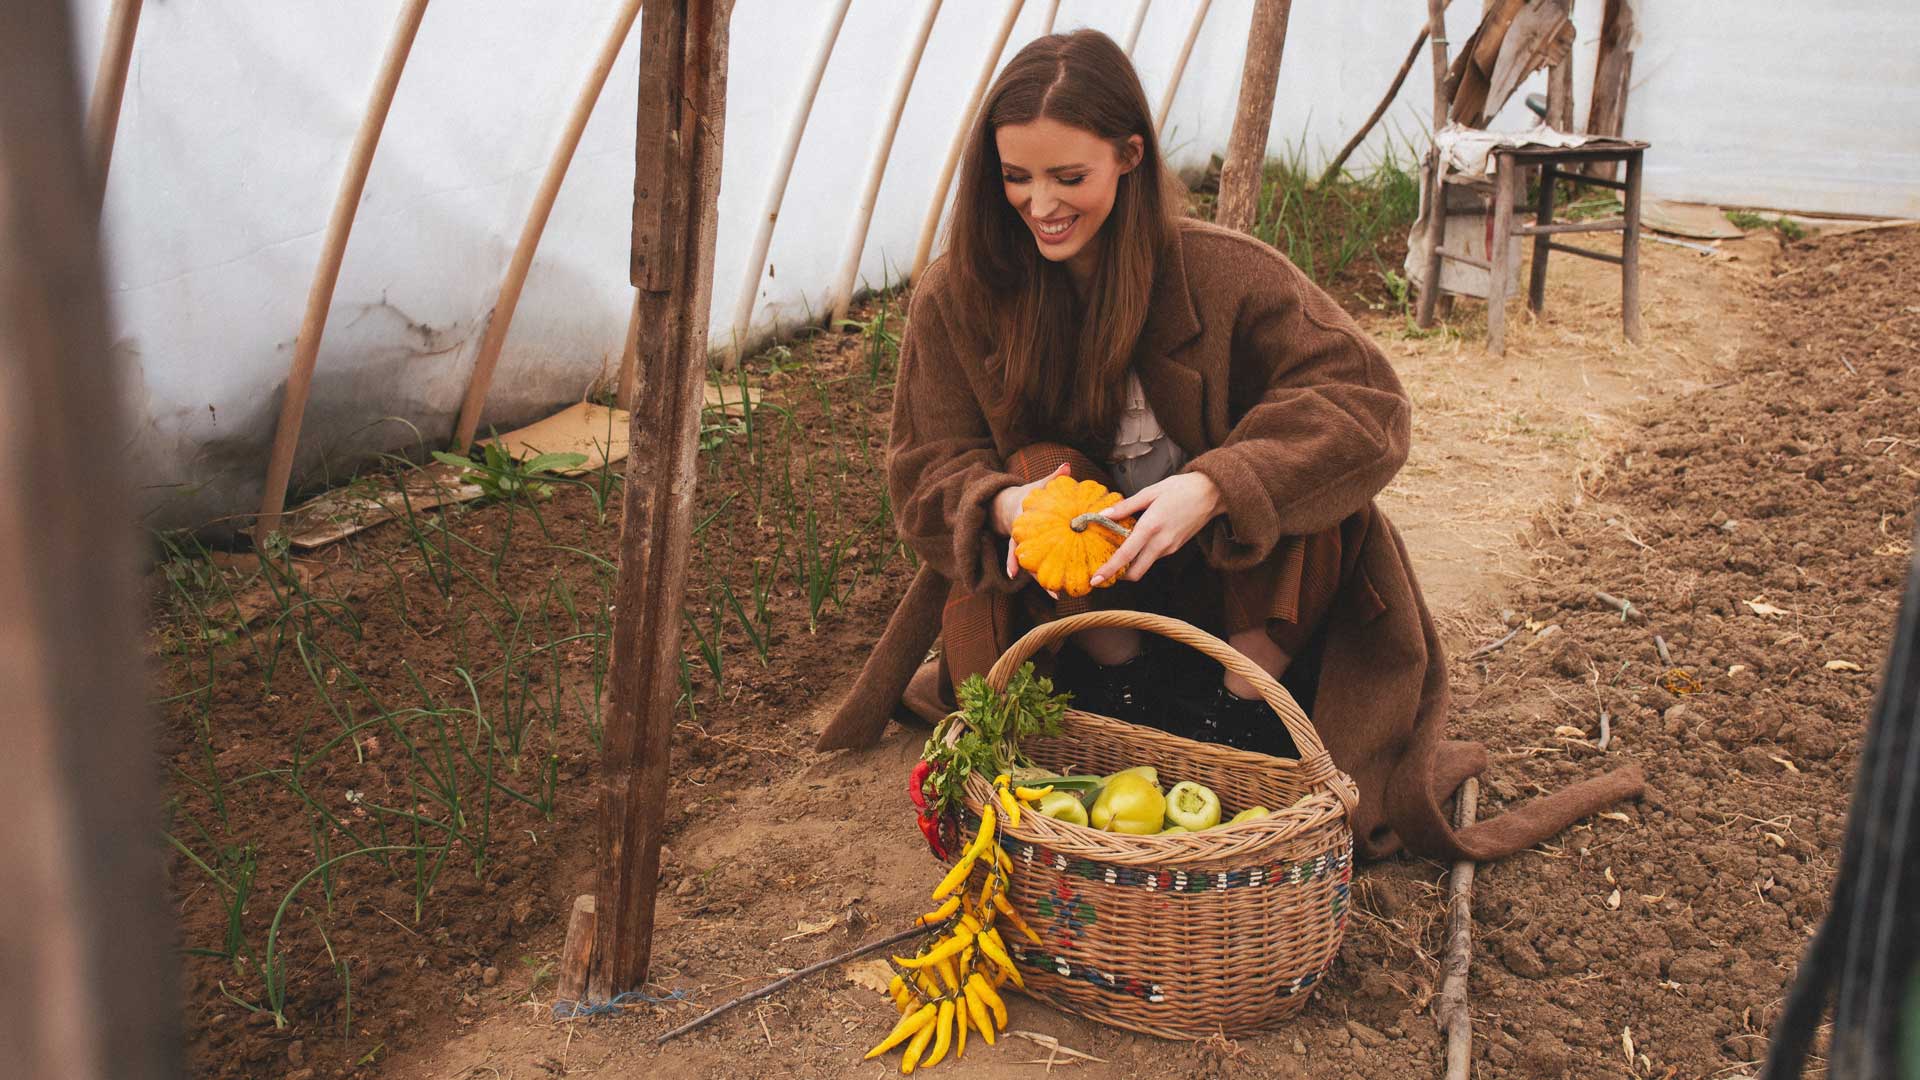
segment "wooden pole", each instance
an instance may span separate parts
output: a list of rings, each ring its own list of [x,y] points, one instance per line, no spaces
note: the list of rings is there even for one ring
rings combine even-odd
[[[698,422],[702,405],[723,138],[731,0],[647,0],[642,35],[631,280],[642,292],[638,350],[647,390],[633,404],[612,643],[611,705],[605,721],[600,789],[600,869],[587,1000],[604,1003],[646,981],[649,970],[661,841],[665,828],[669,755],[698,463]]]
[[[1606,0],[1597,54],[1593,89],[1585,131],[1591,134],[1603,136],[1619,136],[1622,132],[1633,55],[1632,46],[1635,31],[1635,14],[1632,0]],[[1610,180],[1616,177],[1617,161],[1588,163],[1583,170],[1587,175]]]
[[[637,337],[641,306],[641,295],[636,289],[623,339],[623,352],[617,379],[616,404],[619,409],[631,410],[637,389],[638,375],[638,363]]]
[[[829,297],[829,325],[837,324],[846,317],[852,298],[866,239],[895,136],[922,57],[943,0],[929,0],[916,37],[909,47],[909,56],[898,78],[890,111],[871,159],[868,176],[842,263]]]
[[[84,142],[69,5],[61,0],[17,0],[0,6],[0,451],[16,470],[0,494],[0,684],[5,690],[0,786],[8,800],[8,823],[0,832],[0,906],[7,915],[0,936],[0,1037],[8,1075],[76,1080],[158,1080],[180,1076],[175,938],[159,840],[161,762],[146,702],[141,626],[145,602],[137,567],[136,518],[124,458],[101,445],[129,428],[119,373],[110,348],[97,233],[96,164]]]
[[[729,366],[737,365],[751,327],[751,319],[777,219],[812,107],[852,0],[838,0],[798,101],[789,128],[787,141],[776,166],[736,306],[726,355]]]
[[[1475,865],[1470,859],[1454,863],[1450,877],[1449,937],[1442,989],[1437,1002],[1437,1015],[1447,1040],[1445,1080],[1466,1080],[1470,1074],[1471,1020],[1467,1000],[1468,978],[1471,959],[1472,927],[1471,899]],[[1461,786],[1458,797],[1457,828],[1464,829],[1474,823],[1477,809],[1478,781],[1469,777]]]
[[[596,60],[576,99],[526,219],[480,344],[452,437],[452,452],[465,453],[474,439],[490,385],[537,247],[583,132],[640,9],[642,0],[623,0]]]
[[[1441,292],[1443,262],[1440,252],[1444,237],[1446,213],[1445,182],[1445,163],[1436,146],[1430,150],[1427,172],[1426,240],[1428,247],[1424,278],[1417,301],[1416,322],[1420,328],[1432,327]],[[1449,105],[1448,80],[1448,43],[1445,30],[1444,15],[1448,0],[1428,0],[1428,27],[1433,73],[1433,131],[1437,134],[1446,124]]]
[[[1053,33],[1061,0],[1049,0],[1047,10],[1044,16],[1039,36],[1047,36]]]
[[[90,152],[95,180],[95,210],[97,214],[102,203],[130,64],[131,55],[142,7],[142,0],[114,0],[108,15],[105,33],[86,120],[86,142]]]
[[[1256,0],[1252,14],[1235,115],[1221,174],[1215,222],[1238,231],[1252,233],[1262,194],[1266,149],[1292,0]]]
[[[1140,0],[1129,25],[1123,45],[1124,51],[1131,60],[1152,0]]]
[[[910,280],[918,281],[930,257],[937,230],[944,211],[953,176],[989,84],[1002,56],[1015,24],[1025,4],[1025,0],[1009,0],[997,37],[983,64],[963,111],[935,186],[934,195],[924,220],[910,274]]]
[[[1427,42],[1429,34],[1427,26],[1423,24],[1413,44],[1385,94],[1373,111],[1356,132],[1328,164],[1319,181],[1321,187],[1337,179],[1341,168],[1367,136],[1396,99],[1423,45]],[[1452,0],[1443,0],[1443,7]]]
[[[1156,137],[1164,136],[1165,126],[1190,56],[1213,0],[1202,0],[1190,23],[1189,30],[1170,76],[1155,118]]]
[[[1572,61],[1570,57],[1549,67],[1546,124],[1556,131],[1569,132],[1572,127],[1573,103]]]
[[[1642,163],[1643,151],[1636,150],[1627,159],[1624,199],[1623,203],[1622,294],[1624,335],[1634,344],[1641,343],[1643,335],[1640,306],[1639,237],[1641,218]]]
[[[279,526],[316,360],[349,235],[374,154],[412,44],[427,7],[427,0],[407,0],[398,18],[358,132],[333,207],[297,337],[268,464],[260,509],[253,532],[256,542],[265,541]]]

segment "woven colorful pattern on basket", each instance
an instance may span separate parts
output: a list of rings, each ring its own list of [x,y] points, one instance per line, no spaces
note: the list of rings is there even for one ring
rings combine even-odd
[[[1031,865],[1037,860],[1057,871],[1111,885],[1180,893],[1199,893],[1231,889],[1286,885],[1295,886],[1332,876],[1340,877],[1340,886],[1336,893],[1342,907],[1351,876],[1352,854],[1350,843],[1345,851],[1288,864],[1223,871],[1168,869],[1154,870],[1106,864],[1092,860],[1072,858],[1036,845],[1019,843],[1010,852],[1016,862]]]
[[[1158,1003],[1165,1000],[1162,988],[1157,984],[1151,984],[1137,978],[1115,976],[1086,965],[1074,965],[1063,957],[1032,950],[1024,951],[1016,947],[1010,953],[1017,964],[1039,971],[1045,971],[1066,978],[1078,979],[1106,991],[1125,994]]]

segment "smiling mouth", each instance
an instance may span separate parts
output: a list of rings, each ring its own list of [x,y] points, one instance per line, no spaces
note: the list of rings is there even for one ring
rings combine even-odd
[[[1054,223],[1034,221],[1034,230],[1043,242],[1057,243],[1066,237],[1073,229],[1080,216],[1076,214],[1064,220]]]

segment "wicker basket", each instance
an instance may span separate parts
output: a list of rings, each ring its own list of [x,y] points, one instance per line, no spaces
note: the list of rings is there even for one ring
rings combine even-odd
[[[1032,995],[1058,1007],[1119,1027],[1172,1039],[1244,1034],[1271,1026],[1302,1008],[1338,950],[1346,923],[1353,848],[1349,821],[1358,793],[1351,779],[1336,769],[1307,717],[1278,682],[1224,642],[1180,620],[1134,611],[1098,611],[1045,623],[1016,642],[986,676],[997,690],[1041,647],[1089,627],[1127,627],[1154,632],[1200,650],[1253,684],[1281,717],[1302,755],[1292,761],[1191,740],[1089,713],[1068,710],[1059,738],[1025,740],[1021,750],[1041,766],[1067,773],[1108,773],[1136,765],[1155,765],[1165,784],[1191,779],[1209,786],[1230,809],[1262,804],[1276,811],[1266,819],[1173,836],[1138,836],[1105,832],[1027,812],[1016,829],[1002,821],[1003,843],[1014,864],[1010,897],[1043,944],[1009,933],[1006,938]],[[975,776],[967,783],[966,804],[975,818],[992,793],[988,779]]]

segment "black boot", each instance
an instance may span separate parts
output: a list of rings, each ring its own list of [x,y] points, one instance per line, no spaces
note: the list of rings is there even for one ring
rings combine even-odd
[[[1265,700],[1257,697],[1248,699],[1235,696],[1222,683],[1214,682],[1210,694],[1198,702],[1187,702],[1192,717],[1188,737],[1275,757],[1297,759],[1300,752],[1279,716]]]
[[[1145,650],[1120,664],[1102,665],[1095,663],[1076,650],[1070,662],[1064,656],[1058,676],[1073,693],[1072,708],[1130,723],[1162,727],[1164,712],[1154,694],[1154,663],[1150,653]]]

